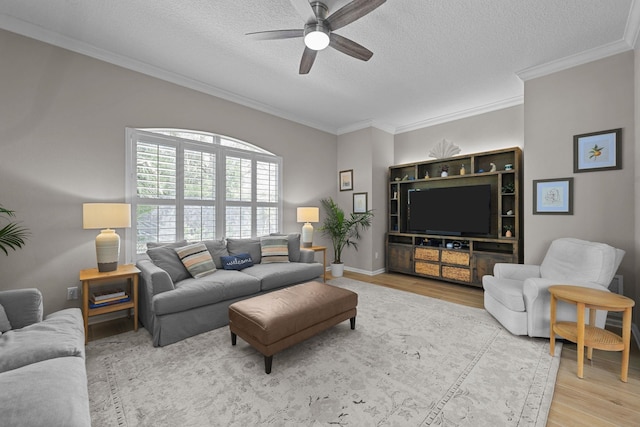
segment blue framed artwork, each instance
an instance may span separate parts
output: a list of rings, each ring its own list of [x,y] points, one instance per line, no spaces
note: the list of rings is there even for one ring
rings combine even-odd
[[[574,173],[582,172],[612,170],[622,168],[621,139],[622,128],[579,135],[574,135]]]
[[[533,180],[533,214],[556,214],[573,215],[573,178],[559,178],[555,179]]]

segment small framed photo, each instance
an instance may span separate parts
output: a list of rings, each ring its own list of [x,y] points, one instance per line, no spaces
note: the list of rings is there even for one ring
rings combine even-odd
[[[352,169],[350,170],[339,171],[339,187],[340,191],[348,191],[353,190],[353,171]]]
[[[533,180],[533,214],[556,214],[573,215],[573,178],[559,178],[555,179]]]
[[[367,211],[367,194],[366,192],[364,193],[354,193],[353,196],[353,213],[366,213]]]
[[[591,133],[574,136],[574,173],[581,172],[610,170],[622,168],[621,137],[622,129],[614,129],[605,131]]]

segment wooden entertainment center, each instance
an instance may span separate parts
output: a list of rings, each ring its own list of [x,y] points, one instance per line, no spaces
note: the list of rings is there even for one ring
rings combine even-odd
[[[389,170],[389,189],[387,255],[387,271],[404,273],[481,287],[482,275],[492,274],[494,264],[499,262],[522,263],[522,153],[520,148],[514,147],[462,156],[391,166]],[[409,192],[428,189],[473,186],[490,185],[490,233],[482,235],[466,235],[428,234],[409,229]],[[440,177],[443,166],[448,167],[448,176]],[[467,206],[468,215],[474,215],[474,206]],[[504,236],[507,229],[511,229],[512,237]],[[447,209],[447,206],[434,206],[433,209]]]

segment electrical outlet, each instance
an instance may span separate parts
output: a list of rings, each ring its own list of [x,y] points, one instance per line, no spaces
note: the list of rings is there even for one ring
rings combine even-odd
[[[78,299],[78,287],[68,287],[67,290],[67,300],[74,300]]]

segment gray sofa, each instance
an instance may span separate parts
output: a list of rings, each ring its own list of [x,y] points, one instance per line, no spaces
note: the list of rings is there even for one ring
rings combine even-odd
[[[174,249],[186,245],[184,241],[161,246],[150,245],[147,252],[149,259],[138,260],[137,266],[140,270],[139,314],[142,325],[151,333],[154,346],[164,346],[195,335],[228,325],[228,307],[234,302],[278,289],[316,279],[324,273],[324,266],[316,262],[313,251],[300,248],[300,234],[280,235],[287,240],[288,262],[263,263],[262,259],[261,238],[213,240],[203,242],[214,261],[216,269],[214,273],[195,279],[184,266]],[[223,269],[222,257],[249,253],[254,265],[238,271]]]
[[[85,362],[84,333],[83,319],[80,309],[65,309],[49,315],[43,320],[42,294],[36,289],[20,289],[0,292],[0,396],[0,426],[91,426]]]

